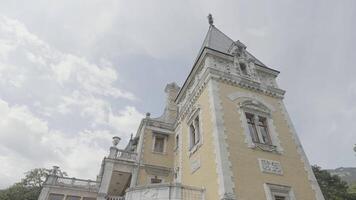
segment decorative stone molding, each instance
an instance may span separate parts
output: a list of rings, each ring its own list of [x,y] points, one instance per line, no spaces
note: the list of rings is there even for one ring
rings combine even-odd
[[[258,101],[254,103],[256,104],[263,105],[263,107],[265,107],[271,112],[275,112],[276,110],[273,106],[266,102],[264,99],[257,95],[252,93],[242,92],[235,92],[230,94],[229,93],[228,97],[231,101],[235,101],[241,98],[247,98],[251,100],[252,101]]]
[[[226,131],[224,125],[223,114],[221,102],[219,95],[219,91],[218,84],[215,80],[211,79],[208,84],[209,92],[209,100],[213,127],[214,148],[215,150],[216,166],[218,177],[219,195],[221,199],[236,199],[235,190],[234,177],[231,169],[232,165],[229,158],[230,154],[228,150],[228,145],[226,135]]]
[[[280,100],[279,103],[280,109],[289,128],[289,132],[292,136],[292,137],[297,148],[297,152],[299,153],[301,160],[301,162],[304,164],[304,168],[307,173],[309,182],[310,182],[311,186],[315,193],[316,200],[325,200],[318,183],[313,172],[309,162],[304,151],[298,136],[294,127],[284,104],[282,100]]]
[[[240,122],[245,135],[245,142],[249,148],[258,148],[264,151],[277,152],[275,153],[284,154],[284,149],[282,148],[280,139],[273,121],[273,117],[272,113],[277,110],[273,106],[264,101],[264,99],[254,94],[243,92],[234,92],[236,93],[229,94],[228,97],[231,101],[239,101],[237,111],[240,116]],[[273,145],[267,145],[255,143],[252,140],[247,123],[246,117],[245,116],[245,112],[248,112],[263,116],[267,119],[268,128],[271,139]]]
[[[285,197],[286,200],[296,200],[294,193],[292,188],[288,186],[279,185],[275,184],[265,183],[263,186],[264,188],[267,200],[275,200],[274,195],[282,196]]]
[[[194,110],[192,109],[191,113],[188,115],[187,119],[188,135],[187,140],[188,138],[187,144],[189,144],[189,149],[188,154],[190,158],[203,144],[204,138],[204,133],[203,126],[204,126],[202,118],[201,120],[202,113],[201,106],[199,105],[194,105],[192,108],[194,108]],[[196,144],[192,147],[190,147],[191,142],[190,139],[190,132],[189,127],[192,122],[198,115],[199,119],[199,131],[198,129],[199,136],[199,140],[197,144]]]
[[[276,174],[279,175],[283,175],[283,171],[280,162],[271,160],[263,159],[259,158],[258,160],[261,172],[268,173]]]
[[[172,170],[169,168],[157,166],[149,165],[144,165],[144,168],[147,174],[153,175],[156,176],[165,177],[169,176]]]
[[[190,110],[201,93],[205,87],[210,78],[214,77],[214,79],[218,81],[223,82],[230,85],[237,86],[278,98],[283,98],[285,91],[278,88],[276,88],[277,84],[267,85],[261,85],[258,72],[262,69],[263,72],[270,74],[270,77],[276,76],[275,72],[271,70],[255,66],[257,65],[252,64],[255,72],[252,74],[258,78],[253,78],[245,77],[240,75],[240,71],[235,67],[230,67],[235,65],[233,59],[226,59],[216,55],[216,52],[210,52],[205,54],[204,58],[200,59],[197,65],[193,69],[192,74],[188,78],[187,82],[187,86],[182,88],[181,94],[178,98],[178,105],[180,112],[178,117],[178,121],[181,121]]]
[[[191,159],[190,162],[191,172],[192,174],[199,169],[201,165],[200,158],[195,158],[197,159]]]

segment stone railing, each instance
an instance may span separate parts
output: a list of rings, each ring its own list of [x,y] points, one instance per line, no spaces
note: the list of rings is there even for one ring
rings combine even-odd
[[[105,198],[107,199],[105,200],[125,200],[125,197],[119,196],[109,196]]]
[[[141,186],[133,188],[129,188],[126,192],[125,200],[146,200],[150,199],[169,200],[205,200],[205,190],[201,188],[191,186],[187,186],[176,183],[168,184],[154,184],[146,186]]]
[[[79,179],[66,177],[55,177],[54,180],[53,185],[58,186],[69,187],[74,188],[78,188],[90,191],[98,191],[99,187],[99,182],[94,181],[90,180]]]
[[[121,160],[125,160],[136,161],[137,155],[137,153],[123,150],[119,149],[118,148],[117,154],[115,158],[116,159]]]

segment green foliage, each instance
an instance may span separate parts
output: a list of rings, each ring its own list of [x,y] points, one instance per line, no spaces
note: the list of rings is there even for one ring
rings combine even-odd
[[[348,187],[347,183],[341,180],[338,176],[334,175],[334,176],[330,175],[330,173],[325,170],[323,170],[318,166],[313,166],[312,168],[320,187],[325,198],[325,200],[356,200],[356,195],[348,193]]]
[[[349,186],[348,192],[351,193],[356,194],[356,182],[352,184]]]
[[[42,188],[43,183],[45,182],[46,178],[51,172],[51,170],[43,168],[37,168],[32,170],[25,173],[25,177],[18,183],[16,183],[8,188],[4,190],[0,190],[0,200],[37,200]],[[66,175],[65,171],[63,174]]]
[[[41,189],[40,187],[26,187],[21,183],[17,183],[0,192],[0,200],[37,200]]]

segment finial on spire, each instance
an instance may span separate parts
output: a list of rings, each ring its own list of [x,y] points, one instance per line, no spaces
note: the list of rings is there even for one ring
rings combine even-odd
[[[213,20],[212,14],[210,14],[207,16],[209,24],[212,25],[213,25],[214,21]]]

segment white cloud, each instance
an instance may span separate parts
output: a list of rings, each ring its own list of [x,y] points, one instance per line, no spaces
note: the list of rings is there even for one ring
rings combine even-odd
[[[4,187],[20,179],[27,170],[37,167],[45,167],[49,168],[53,165],[59,165],[72,176],[94,179],[98,172],[102,157],[107,155],[111,140],[114,135],[116,135],[127,138],[126,131],[132,131],[138,124],[139,120],[142,116],[134,107],[127,107],[116,116],[111,115],[116,121],[111,123],[117,128],[124,131],[113,134],[107,130],[84,130],[77,134],[67,134],[58,130],[53,130],[49,128],[46,121],[37,117],[29,111],[26,106],[11,106],[6,102],[0,99],[0,128],[1,132],[0,137],[0,163],[3,163],[0,173],[0,188]]]
[[[20,180],[24,172],[36,167],[50,167],[54,165],[59,165],[72,176],[94,179],[98,172],[102,157],[107,154],[111,139],[115,135],[121,136],[126,141],[130,133],[134,131],[143,115],[131,106],[121,106],[116,103],[121,100],[130,102],[136,99],[134,95],[118,86],[119,80],[118,73],[109,61],[103,60],[98,64],[90,62],[85,58],[59,51],[32,33],[19,21],[0,16],[0,161],[2,168],[0,172],[0,189]]]

